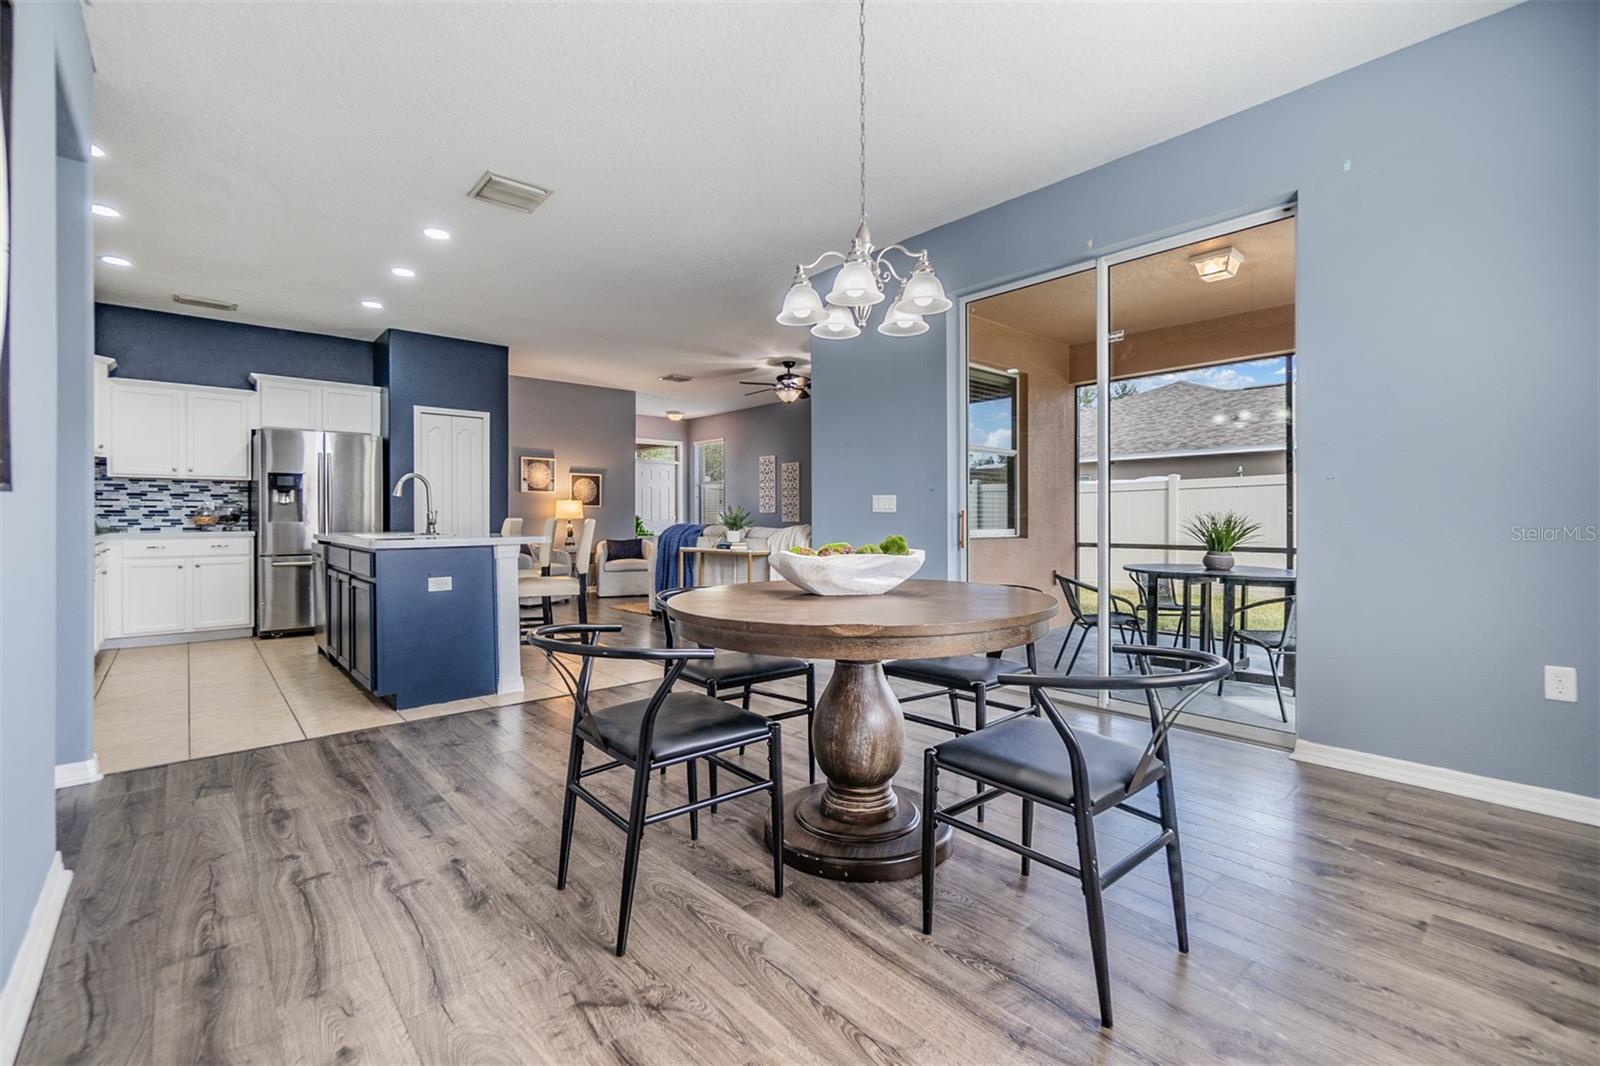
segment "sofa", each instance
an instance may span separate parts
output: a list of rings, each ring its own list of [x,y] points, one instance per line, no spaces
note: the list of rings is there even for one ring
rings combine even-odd
[[[807,523],[784,527],[769,527],[755,526],[747,528],[744,543],[749,550],[781,551],[796,546],[810,546],[811,529]],[[704,571],[697,573],[697,583],[709,585],[735,583],[745,581],[746,560],[736,557],[725,560],[714,557],[701,556],[696,562]],[[712,548],[727,538],[725,526],[706,525],[697,543],[698,547]],[[764,557],[754,561],[755,580],[764,581],[776,578]]]
[[[608,541],[602,541],[597,545],[595,560],[597,595],[602,598],[630,596],[648,596],[652,594],[655,562],[655,537],[642,538],[644,559],[610,559]]]

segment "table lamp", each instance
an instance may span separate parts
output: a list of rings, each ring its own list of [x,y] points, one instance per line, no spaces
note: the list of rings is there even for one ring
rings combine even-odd
[[[583,502],[573,499],[556,500],[555,509],[555,517],[559,520],[567,520],[567,530],[565,547],[569,552],[575,548],[574,528],[573,522],[584,518]]]

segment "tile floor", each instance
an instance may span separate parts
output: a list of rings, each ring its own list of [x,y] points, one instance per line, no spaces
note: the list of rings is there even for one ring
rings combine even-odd
[[[525,693],[463,700],[398,711],[364,691],[318,654],[312,636],[269,639],[243,639],[109,650],[96,657],[95,750],[104,774],[489,707],[563,695],[565,691],[542,652],[525,646],[521,651]],[[595,687],[611,687],[660,677],[660,667],[645,663],[603,662],[596,667]]]

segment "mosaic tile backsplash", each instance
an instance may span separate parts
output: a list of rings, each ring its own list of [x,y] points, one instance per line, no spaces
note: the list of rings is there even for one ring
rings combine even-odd
[[[248,528],[249,482],[142,478],[127,479],[109,477],[105,459],[96,459],[94,486],[96,527],[142,532],[156,532],[189,527],[188,516],[208,506],[215,512],[238,510],[243,517],[238,528]]]

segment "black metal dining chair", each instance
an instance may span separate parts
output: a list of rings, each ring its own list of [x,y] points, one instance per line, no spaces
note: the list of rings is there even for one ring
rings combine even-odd
[[[1065,673],[1070,674],[1079,656],[1089,633],[1098,628],[1098,614],[1086,614],[1080,595],[1085,592],[1100,596],[1099,589],[1054,570],[1052,577],[1059,587],[1068,606],[1071,619],[1052,668],[1058,670],[1065,650],[1074,632],[1079,632],[1078,642]],[[1110,593],[1113,610],[1110,615],[1110,624],[1128,644],[1142,642],[1137,609],[1133,602],[1115,593]],[[1127,610],[1118,610],[1119,605]],[[1133,666],[1131,657],[1128,665]]]
[[[1243,604],[1235,610],[1236,620],[1232,630],[1234,640],[1248,646],[1259,647],[1265,652],[1282,720],[1287,725],[1288,719],[1281,678],[1281,670],[1284,659],[1296,656],[1295,596],[1288,595],[1281,597]],[[1280,605],[1283,609],[1283,625],[1276,629],[1249,628],[1249,612]],[[1223,682],[1218,681],[1218,694],[1221,695]]]
[[[795,709],[766,715],[770,720],[781,721],[800,716],[805,716],[810,784],[816,782],[816,763],[812,749],[811,728],[815,710],[816,697],[814,665],[805,659],[748,653],[717,649],[710,660],[689,660],[682,666],[681,679],[701,686],[709,697],[720,698],[721,693],[740,694],[742,708],[750,710],[753,695],[760,695],[768,699],[795,705]],[[673,597],[690,590],[684,586],[659,593],[656,600],[663,606],[661,617],[668,647],[677,647],[670,613],[664,607]],[[798,677],[805,678],[805,699],[784,693],[755,687]],[[710,768],[710,787],[714,792],[716,787],[715,765]]]
[[[600,634],[622,632],[620,625],[572,624],[541,627],[528,637],[529,642],[543,649],[571,692],[574,706],[569,759],[566,773],[557,881],[558,891],[567,883],[577,799],[581,799],[626,834],[616,949],[618,957],[626,951],[642,839],[646,826],[688,814],[691,839],[698,839],[700,811],[719,803],[762,792],[770,793],[774,896],[783,896],[783,799],[781,725],[756,713],[700,693],[672,691],[686,663],[713,658],[712,649],[615,647],[598,644]],[[593,710],[588,698],[595,659],[657,660],[666,663],[665,675],[651,697]],[[646,810],[652,772],[681,763],[688,765],[688,803],[652,813]],[[630,767],[633,772],[630,806],[625,816],[610,808],[584,785],[585,779],[619,767]],[[696,763],[701,759],[749,783],[719,795],[713,783],[708,799],[699,798]],[[764,779],[721,757],[728,750],[764,741],[768,744],[768,776]],[[583,765],[585,746],[597,747],[610,761],[586,769]],[[582,660],[575,674],[566,656]]]
[[[1165,577],[1157,579],[1155,602],[1151,603],[1144,581],[1135,581],[1134,585],[1138,600],[1134,613],[1141,634],[1147,632],[1149,615],[1153,612],[1157,619],[1157,643],[1160,635],[1159,623],[1162,618],[1176,618],[1173,636],[1173,647],[1187,646],[1192,635],[1206,632],[1202,620],[1203,603],[1191,601],[1188,582],[1184,582],[1184,594],[1181,600],[1177,596],[1175,578]]]
[[[925,750],[922,855],[922,921],[924,934],[932,935],[938,825],[974,835],[1021,856],[1021,873],[1027,875],[1034,860],[1079,880],[1084,893],[1102,1026],[1111,1027],[1112,1012],[1103,891],[1156,853],[1165,849],[1179,951],[1188,953],[1182,867],[1168,735],[1179,714],[1209,683],[1228,676],[1231,668],[1222,657],[1206,652],[1120,644],[1114,652],[1138,658],[1139,673],[1118,676],[1008,675],[1004,683],[1031,687],[1044,716],[1019,716]],[[1148,708],[1152,733],[1144,746],[1073,729],[1047,694],[1050,690],[1143,692]],[[1159,825],[1161,832],[1103,871],[1098,861],[1094,817],[1115,808]],[[1077,838],[1077,865],[1048,855],[1032,847],[1035,809],[1039,804],[1072,816]],[[1022,800],[1021,841],[1010,841],[958,816],[974,807],[1012,794]],[[978,794],[942,808],[939,802],[940,775],[953,773],[977,782]],[[1157,813],[1148,812],[1128,802],[1153,784],[1157,790]],[[1167,673],[1152,672],[1151,660],[1184,662],[1184,670]],[[1162,704],[1160,691],[1192,687],[1169,708]]]

